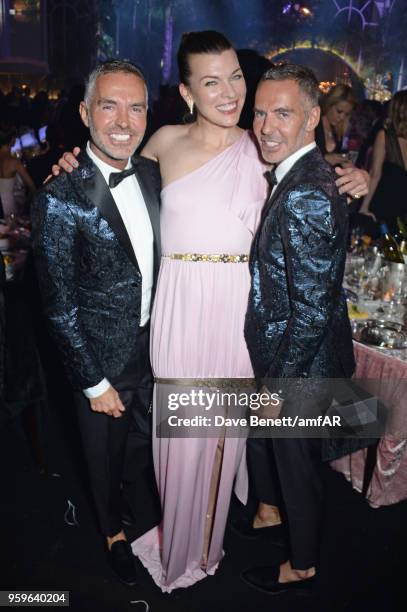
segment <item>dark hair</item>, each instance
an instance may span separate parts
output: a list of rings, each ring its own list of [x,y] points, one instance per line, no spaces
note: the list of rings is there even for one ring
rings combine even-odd
[[[287,64],[277,64],[265,72],[260,81],[261,82],[269,80],[281,81],[282,80],[293,80],[298,83],[300,90],[306,96],[313,107],[319,105],[319,93],[320,93],[318,80],[312,70],[307,67],[302,65],[286,63]]]
[[[126,60],[108,60],[96,66],[90,73],[86,81],[85,86],[84,100],[88,106],[92,95],[95,83],[98,77],[105,74],[118,73],[122,73],[133,74],[141,79],[146,84],[145,78],[141,70],[134,64]]]
[[[0,146],[9,145],[16,136],[17,132],[15,126],[7,122],[2,122],[0,125]]]
[[[395,93],[390,103],[389,118],[386,124],[392,124],[395,130],[398,137],[407,138],[407,90],[402,90]]]
[[[205,31],[183,33],[177,56],[179,72],[179,78],[182,83],[188,84],[191,73],[189,62],[189,56],[193,54],[206,54],[215,53],[219,54],[222,52],[233,48],[230,42],[222,33],[210,30]]]

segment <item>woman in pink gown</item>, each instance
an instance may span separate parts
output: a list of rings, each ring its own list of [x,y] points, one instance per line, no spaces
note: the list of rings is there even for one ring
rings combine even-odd
[[[250,134],[245,132],[235,144],[199,168],[164,188],[162,192],[161,225],[163,254],[152,317],[152,366],[155,377],[162,379],[187,378],[197,379],[238,378],[253,378],[253,373],[243,335],[243,330],[250,280],[248,263],[194,262],[172,259],[169,255],[183,253],[248,255],[266,194],[264,171]],[[247,479],[244,438],[225,438],[216,505],[212,521],[212,532],[205,570],[201,568],[211,480],[218,440],[214,438],[154,438],[153,449],[156,475],[163,511],[163,523],[133,543],[133,550],[149,570],[157,584],[165,591],[188,586],[215,570],[222,556],[222,545],[234,479],[237,474],[236,493],[244,504],[247,496]]]
[[[151,330],[152,365],[155,378],[161,379],[219,379],[254,378],[243,334],[250,280],[247,258],[266,195],[267,185],[263,174],[266,168],[261,162],[252,135],[235,127],[240,113],[236,113],[231,128],[239,131],[233,144],[190,171],[165,185],[162,191],[161,230],[163,254],[152,315]],[[162,524],[132,543],[132,548],[164,592],[180,587],[186,587],[214,572],[223,555],[222,545],[233,485],[240,500],[245,503],[247,495],[247,475],[245,453],[245,439],[227,437],[219,444],[217,437],[161,438],[154,436],[153,449],[155,469],[163,513]],[[246,261],[230,263],[174,259],[173,254],[246,255]],[[236,55],[222,36],[223,50],[213,51],[221,56],[228,50],[233,56],[232,68],[239,68]],[[215,504],[209,497],[214,485],[217,490]],[[187,35],[205,38],[206,32]],[[156,398],[152,413],[157,414]]]

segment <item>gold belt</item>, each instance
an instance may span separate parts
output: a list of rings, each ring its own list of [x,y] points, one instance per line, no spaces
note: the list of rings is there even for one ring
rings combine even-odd
[[[249,261],[249,255],[245,254],[236,255],[224,254],[206,254],[188,253],[182,254],[174,253],[163,257],[167,257],[175,260],[179,260],[193,262],[200,262],[223,263],[245,263]]]
[[[235,378],[231,379],[227,378],[161,378],[157,377],[154,379],[156,384],[193,387],[199,387],[216,388],[214,387],[229,388],[255,387],[256,382],[254,378]]]

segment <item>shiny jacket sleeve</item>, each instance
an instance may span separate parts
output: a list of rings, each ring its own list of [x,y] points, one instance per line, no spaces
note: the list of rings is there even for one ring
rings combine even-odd
[[[342,280],[334,258],[338,240],[334,229],[330,198],[320,189],[312,185],[301,185],[288,194],[278,211],[280,229],[285,261],[291,313],[281,340],[266,377],[273,378],[300,378],[307,377],[309,369],[330,325],[335,301],[340,290]]]
[[[34,199],[32,206],[33,246],[39,282],[45,313],[51,324],[51,330],[61,353],[69,378],[75,387],[82,389],[94,386],[104,378],[104,374],[81,328],[75,278],[76,265],[79,255],[79,247],[77,243],[78,231],[75,218],[67,202],[60,199],[49,191],[43,190],[38,193]]]

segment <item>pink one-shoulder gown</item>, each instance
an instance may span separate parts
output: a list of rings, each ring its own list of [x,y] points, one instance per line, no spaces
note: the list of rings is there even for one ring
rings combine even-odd
[[[265,168],[261,161],[251,133],[246,131],[233,145],[196,170],[166,186],[162,192],[161,227],[163,257],[161,263],[151,325],[152,368],[156,378],[253,378],[253,373],[243,333],[250,281],[248,263],[227,263],[193,262],[170,259],[169,254],[249,254],[253,237],[259,222],[268,187],[263,176]],[[163,591],[168,592],[179,587],[187,587],[215,571],[223,555],[222,544],[233,485],[239,498],[245,503],[247,495],[247,475],[244,439],[229,438],[225,440],[206,568],[202,568],[205,526],[212,472],[218,440],[214,438],[153,438],[154,464],[163,513],[162,525],[146,533],[132,544],[133,550]]]

